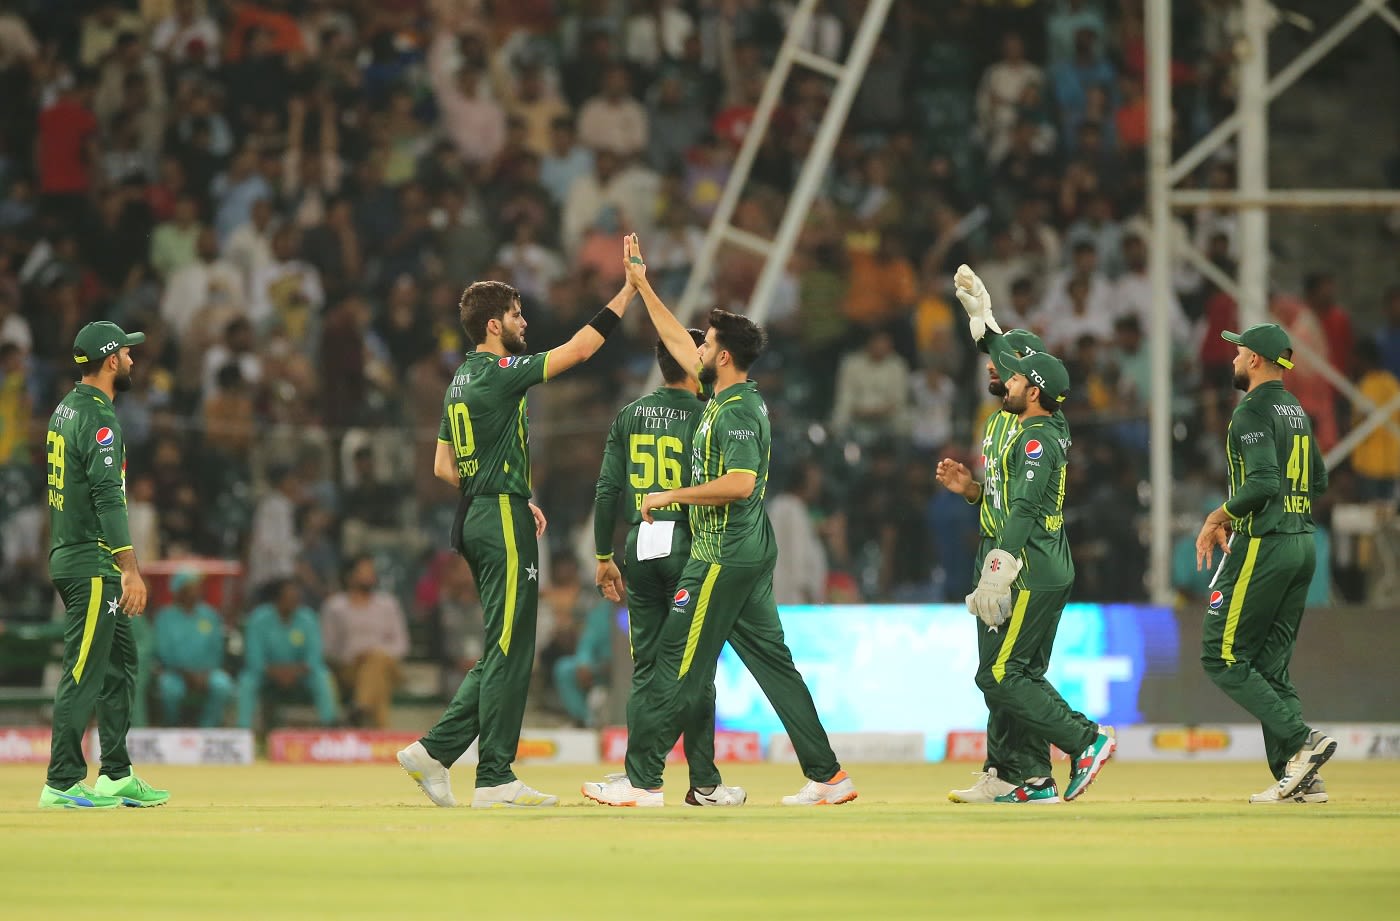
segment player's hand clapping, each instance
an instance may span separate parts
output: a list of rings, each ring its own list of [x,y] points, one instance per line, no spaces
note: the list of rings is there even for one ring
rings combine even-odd
[[[646,281],[646,266],[641,253],[639,240],[635,233],[624,236],[624,267],[628,283],[639,290]]]

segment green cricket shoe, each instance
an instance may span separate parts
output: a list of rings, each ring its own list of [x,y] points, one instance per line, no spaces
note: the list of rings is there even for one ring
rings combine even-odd
[[[81,781],[64,791],[60,791],[45,784],[38,802],[39,809],[109,809],[118,807],[123,802],[119,797],[101,795]]]
[[[100,775],[96,784],[96,790],[99,795],[118,799],[122,805],[130,807],[151,807],[163,805],[170,799],[169,791],[152,788],[133,773],[119,780],[114,780],[104,775]]]
[[[1116,733],[1112,726],[1100,726],[1098,735],[1075,759],[1072,766],[1071,777],[1064,797],[1066,801],[1073,801],[1086,791],[1096,778],[1104,765],[1112,756],[1116,749]]]
[[[1061,800],[1053,778],[1029,778],[1020,785],[1001,795],[996,796],[993,802],[1000,804],[1059,804]]]

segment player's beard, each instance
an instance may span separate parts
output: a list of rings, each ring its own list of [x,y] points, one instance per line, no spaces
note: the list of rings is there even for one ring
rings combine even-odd
[[[1004,393],[1002,405],[1003,410],[1017,416],[1019,416],[1026,412],[1028,405],[1024,392],[1018,397],[1014,397],[1008,393]],[[1005,386],[1001,385],[1004,392]]]
[[[131,390],[133,383],[130,367],[124,371],[119,371],[115,377],[113,386],[116,392],[126,392]]]
[[[1232,382],[1235,389],[1244,392],[1248,393],[1250,381],[1247,374],[1239,374],[1237,373],[1233,375]]]
[[[704,391],[712,394],[717,380],[718,371],[717,364],[713,363],[702,364],[699,375],[699,380]]]
[[[522,334],[508,330],[503,330],[501,338],[503,347],[512,355],[520,355],[525,353],[527,348],[525,338]]]
[[[994,397],[1003,398],[1007,397],[1007,389],[1004,383],[999,379],[989,380],[987,388],[988,392]]]

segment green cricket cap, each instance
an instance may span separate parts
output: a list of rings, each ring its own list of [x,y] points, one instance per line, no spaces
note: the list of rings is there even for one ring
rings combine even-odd
[[[1291,360],[1291,341],[1286,331],[1276,324],[1264,323],[1252,326],[1239,333],[1224,331],[1220,334],[1224,340],[1249,349],[1269,361],[1273,362],[1286,369],[1291,369],[1295,366]]]
[[[144,342],[146,337],[142,332],[127,333],[114,323],[107,321],[89,322],[78,331],[73,344],[73,360],[80,365],[102,361],[121,348],[136,345]]]
[[[1047,349],[1042,339],[1030,330],[1015,328],[1002,334],[1003,341],[1018,357],[1034,352],[1043,352]],[[998,376],[1004,381],[1009,379],[1015,372],[1003,366],[993,356],[992,361],[997,370]],[[980,350],[987,352],[986,341],[990,333],[981,339],[978,344]]]
[[[1008,360],[1008,370],[1024,375],[1030,384],[1049,394],[1058,402],[1063,402],[1067,397],[1070,387],[1069,375],[1062,361],[1047,352],[1035,351],[1018,358]]]

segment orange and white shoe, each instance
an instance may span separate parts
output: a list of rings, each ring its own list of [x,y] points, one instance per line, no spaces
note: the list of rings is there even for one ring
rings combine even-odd
[[[603,783],[587,782],[582,785],[581,791],[586,798],[603,805],[621,807],[664,807],[664,793],[660,790],[649,790],[634,786],[625,774],[609,774]]]
[[[859,794],[846,771],[841,770],[827,782],[809,781],[794,795],[782,797],[783,806],[806,806],[839,805],[855,800]]]

